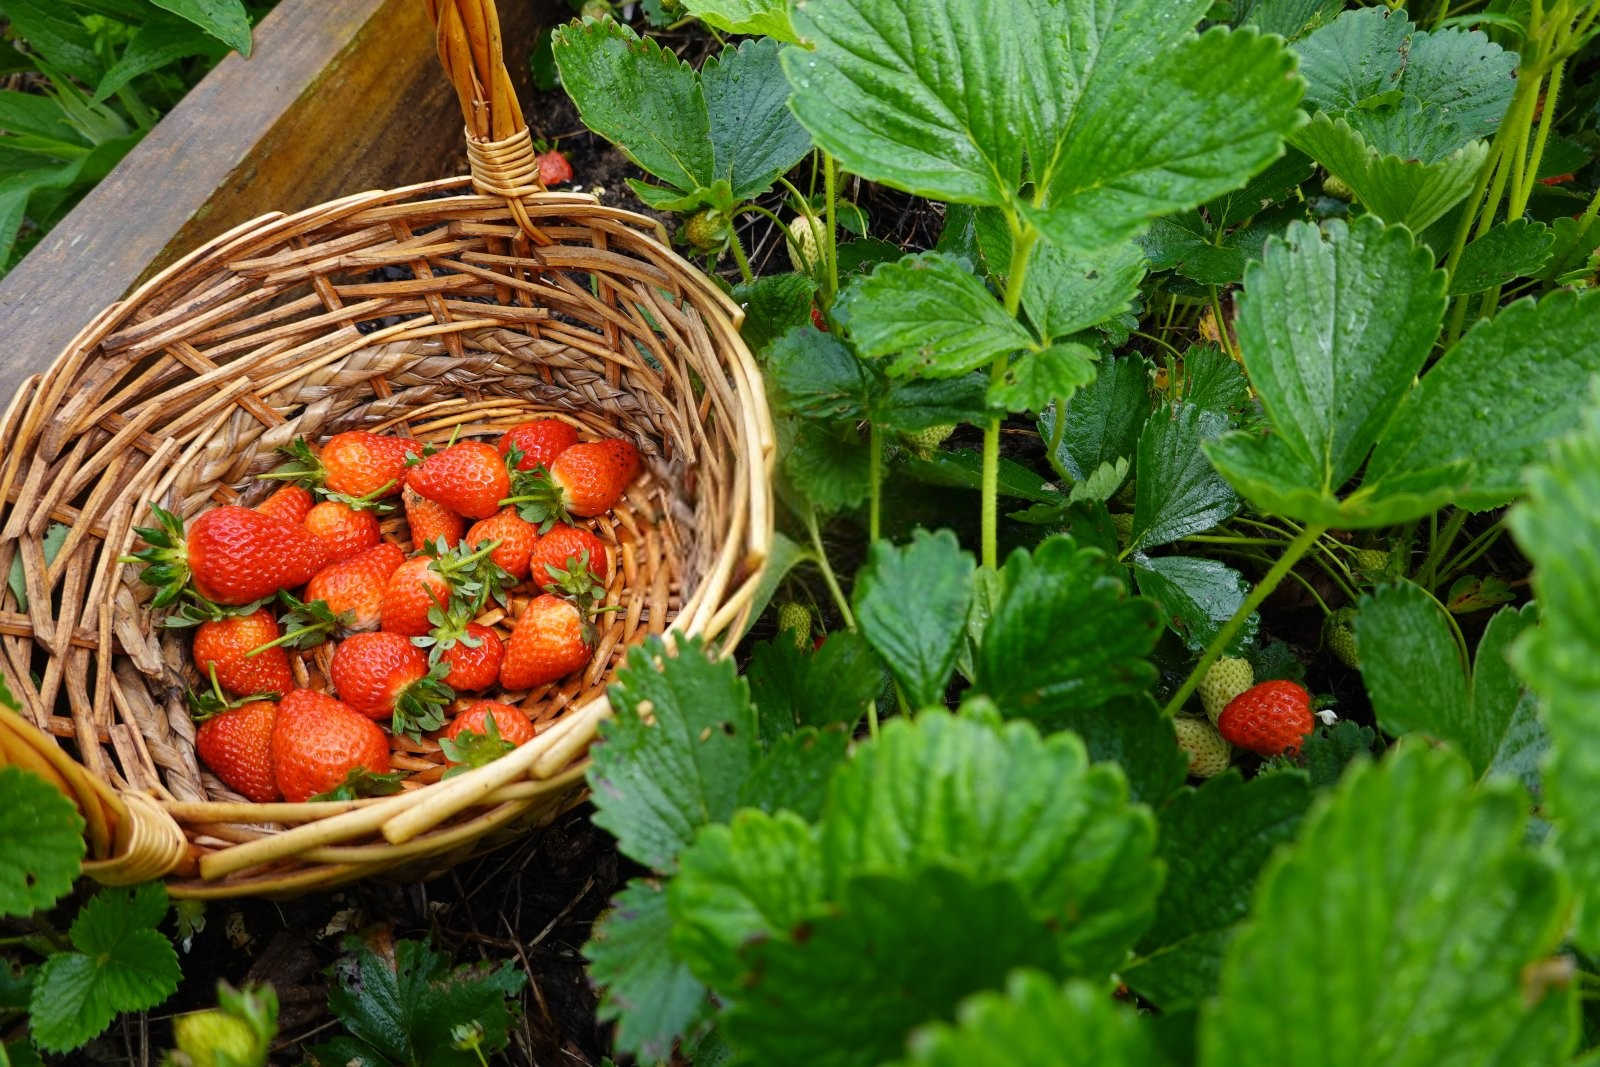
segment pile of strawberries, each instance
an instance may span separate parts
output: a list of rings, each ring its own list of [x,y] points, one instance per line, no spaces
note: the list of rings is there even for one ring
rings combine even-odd
[[[616,504],[640,469],[635,446],[620,438],[581,443],[574,427],[552,418],[514,426],[494,444],[469,438],[434,449],[410,438],[355,431],[336,434],[316,449],[302,439],[285,449],[290,461],[267,476],[287,482],[257,507],[221,506],[204,511],[187,525],[158,507],[159,526],[137,530],[150,547],[135,554],[158,607],[171,607],[167,626],[193,626],[193,661],[205,683],[189,695],[199,722],[197,754],[222,781],[252,801],[338,799],[396,791],[401,774],[391,772],[391,738],[433,736],[451,769],[481,765],[534,737],[535,728],[514,699],[587,667],[596,646],[593,621],[610,571],[604,542],[579,520],[602,515]],[[288,649],[309,649],[334,641],[326,673],[331,692],[296,685]],[[404,510],[404,545],[386,539],[379,515],[395,509],[395,496]],[[509,637],[478,621],[489,611],[510,625]],[[513,620],[513,592],[533,597]],[[502,700],[468,699],[498,686]]]

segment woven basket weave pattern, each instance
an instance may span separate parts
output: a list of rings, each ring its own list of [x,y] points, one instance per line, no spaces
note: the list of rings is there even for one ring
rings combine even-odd
[[[28,600],[25,613],[10,592],[0,604],[0,670],[33,724],[71,742],[77,765],[48,757],[88,817],[92,873],[111,881],[176,872],[175,891],[206,895],[305,889],[419,861],[448,862],[494,834],[555,812],[582,788],[580,757],[605,706],[604,688],[627,647],[653,633],[738,634],[771,536],[771,433],[758,375],[737,334],[738,308],[666,246],[653,222],[579,196],[530,190],[526,130],[494,142],[472,139],[475,176],[350,197],[289,216],[271,214],[215,239],[98,317],[44,376],[25,385],[5,416],[0,568],[20,559]],[[624,435],[640,449],[646,471],[612,515],[596,524],[613,562],[595,661],[581,675],[528,694],[522,704],[544,731],[534,742],[488,767],[434,786],[443,769],[434,745],[398,745],[394,761],[416,787],[398,797],[338,804],[250,805],[229,792],[197,762],[183,688],[197,682],[185,631],[165,631],[135,568],[119,562],[155,501],[187,520],[216,503],[257,503],[272,487],[256,478],[279,462],[278,446],[357,428],[404,433],[440,443],[454,434],[494,436],[532,415],[565,417],[587,437]],[[0,733],[7,762],[44,762],[37,739]],[[297,683],[326,677],[327,646],[297,657]],[[52,521],[70,526],[60,553],[47,566],[42,541]]]

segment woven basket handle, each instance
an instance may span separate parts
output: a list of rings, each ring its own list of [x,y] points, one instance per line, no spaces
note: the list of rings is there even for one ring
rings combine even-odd
[[[530,134],[504,61],[499,22],[494,0],[424,0],[436,29],[438,51],[442,65],[457,94],[465,122],[469,158],[474,186],[480,193],[505,198],[526,232],[537,233],[520,203],[523,197],[543,190]]]

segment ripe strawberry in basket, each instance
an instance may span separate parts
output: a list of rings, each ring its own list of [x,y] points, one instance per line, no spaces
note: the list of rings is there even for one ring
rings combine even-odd
[[[294,686],[288,656],[282,647],[270,647],[255,655],[250,654],[255,650],[279,640],[281,636],[277,622],[270,611],[262,607],[251,614],[230,616],[203,622],[196,628],[192,646],[194,663],[204,677],[213,673],[221,687],[236,696],[251,694],[282,694]]]
[[[465,533],[464,540],[469,549],[475,549],[491,541],[497,542],[489,555],[492,560],[515,579],[520,581],[529,577],[529,559],[540,539],[537,529],[518,515],[515,508],[505,507],[489,518],[478,521]]]
[[[346,560],[378,544],[381,538],[378,520],[369,502],[358,499],[329,499],[311,507],[302,523],[327,549],[330,564]]]
[[[451,548],[436,542],[425,549],[430,554],[409,559],[392,574],[385,589],[380,614],[380,626],[382,630],[410,637],[423,636],[453,613],[469,618],[475,617],[491,599],[502,600],[515,581],[493,562],[489,545],[468,552],[463,546]]]
[[[548,418],[534,420],[517,425],[501,436],[497,449],[512,470],[527,471],[539,466],[547,467],[566,449],[578,443],[578,433],[574,427],[558,419]]]
[[[470,621],[469,606],[458,606],[457,610],[443,616],[428,634],[411,638],[411,643],[427,652],[429,666],[442,666],[448,672],[443,675],[443,683],[456,692],[479,692],[492,686],[497,682],[504,655],[504,643],[498,634],[490,628]]]
[[[456,696],[442,681],[445,668],[430,668],[427,656],[404,636],[380,631],[354,634],[337,645],[330,667],[330,679],[341,701],[371,719],[391,718],[392,733],[416,735],[422,731],[438,729],[444,724],[443,708]]]
[[[402,493],[402,499],[414,550],[420,552],[427,545],[442,541],[449,547],[454,547],[461,541],[464,525],[462,518],[442,505],[429,499],[407,486]]]
[[[200,723],[195,739],[196,754],[225,784],[255,803],[269,803],[278,799],[279,793],[271,759],[271,741],[277,715],[277,704],[269,700],[253,699],[231,705],[214,699],[209,694],[198,698],[191,694],[191,700]]]
[[[392,575],[405,561],[404,552],[398,545],[382,542],[349,559],[331,565],[318,572],[305,587],[303,598],[307,605],[322,602],[328,616],[341,617],[339,625],[346,631],[364,631],[378,628],[384,592]],[[323,633],[332,633],[332,627],[324,627]]]
[[[453,768],[446,776],[489,763],[536,736],[537,730],[521,710],[510,705],[491,701],[478,701],[468,706],[452,722],[440,741],[441,750]]]
[[[495,514],[510,491],[510,481],[505,462],[495,447],[485,442],[470,440],[455,443],[423,459],[408,471],[406,484],[423,496],[462,516],[477,519],[485,519]]]
[[[609,574],[608,559],[605,546],[598,536],[586,528],[556,523],[538,539],[529,560],[529,576],[541,588],[559,578],[558,572],[570,570],[575,563],[584,562],[596,582],[603,585]]]
[[[526,690],[563,678],[586,666],[592,657],[598,639],[591,621],[595,591],[586,568],[576,566],[555,576],[548,588],[556,589],[532,600],[514,625],[501,669],[501,684],[507,690]]]
[[[159,608],[171,603],[189,587],[205,599],[224,606],[241,606],[276,594],[279,590],[301,586],[326,564],[326,548],[305,529],[245,507],[226,505],[203,512],[190,523],[186,533],[178,517],[152,504],[159,526],[135,530],[151,546],[126,560],[146,563],[141,579],[158,590],[153,602]]]
[[[279,449],[288,456],[288,462],[263,477],[299,481],[317,489],[354,498],[390,496],[397,495],[405,480],[408,461],[423,451],[420,442],[409,438],[377,434],[366,431],[349,431],[331,436],[319,449],[313,449],[302,437]]]
[[[271,739],[271,754],[274,777],[285,800],[298,803],[342,788],[353,778],[359,780],[388,775],[391,767],[388,740],[376,723],[324,693],[306,689],[294,689],[280,700]]]
[[[298,484],[288,484],[277,489],[254,509],[261,513],[272,516],[292,525],[302,525],[307,515],[316,502],[308,490]]]
[[[595,442],[581,442],[566,449],[546,468],[518,473],[508,503],[516,504],[523,518],[541,526],[541,533],[556,522],[570,522],[572,516],[590,517],[603,514],[617,503],[640,470],[640,458],[634,444],[622,439],[609,439]]]

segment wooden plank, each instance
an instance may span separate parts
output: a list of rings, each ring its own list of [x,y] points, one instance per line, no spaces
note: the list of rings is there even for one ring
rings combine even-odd
[[[0,398],[10,398],[25,378],[45,369],[94,315],[152,273],[212,237],[265,212],[299,210],[346,194],[424,181],[465,171],[465,152],[459,106],[439,67],[423,0],[282,0],[257,27],[252,58],[230,55],[191,91],[147,136],[0,284]],[[528,93],[525,57],[539,27],[571,14],[563,0],[511,0],[500,5],[509,66],[522,94]]]

